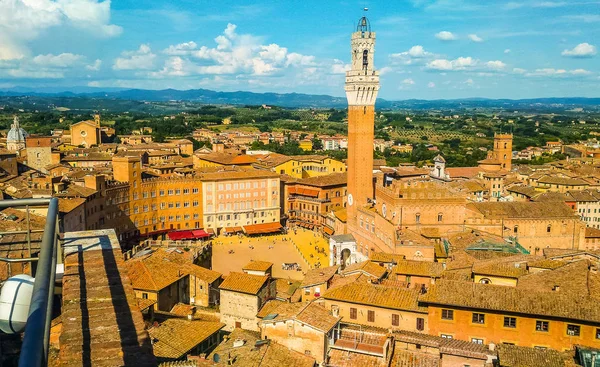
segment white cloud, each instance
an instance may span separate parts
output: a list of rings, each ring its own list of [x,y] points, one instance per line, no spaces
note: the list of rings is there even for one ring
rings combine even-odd
[[[37,65],[48,68],[64,68],[72,66],[80,62],[84,58],[82,55],[78,55],[70,53],[63,53],[58,55],[49,54],[45,55],[39,55],[33,58],[32,62]]]
[[[594,14],[583,14],[579,15],[572,15],[564,16],[565,19],[568,19],[584,23],[591,23],[600,22],[600,15]]]
[[[86,69],[92,71],[99,71],[101,67],[102,63],[102,60],[98,59],[96,59],[93,64],[87,65],[86,64]]]
[[[436,84],[433,82],[429,82],[427,86],[429,87],[427,88],[435,88]]]
[[[68,27],[83,30],[89,34],[101,37],[112,37],[120,35],[123,29],[116,25],[110,24],[110,9],[111,1],[84,0],[4,0],[0,2],[0,59],[17,59],[26,56],[29,52],[27,45],[31,41],[36,39],[51,28]]]
[[[408,65],[425,61],[427,59],[433,58],[437,56],[433,53],[427,51],[420,45],[415,45],[408,50],[404,52],[391,54],[390,57],[393,62],[398,62],[403,64]]]
[[[468,36],[471,41],[476,42],[483,42],[484,40],[480,37],[475,34],[469,34]]]
[[[542,68],[526,74],[528,76],[535,76],[558,77],[579,76],[583,76],[593,74],[590,71],[583,69],[565,70],[567,69]]]
[[[471,57],[460,57],[454,60],[440,59],[434,60],[428,63],[426,67],[430,69],[436,70],[449,71],[464,70],[473,67],[479,62]]]
[[[486,66],[490,69],[495,70],[501,70],[505,68],[506,66],[506,64],[504,62],[497,60],[493,61],[490,61],[486,62]]]
[[[511,53],[511,49],[508,49],[508,48],[504,50],[504,54],[508,54]]]
[[[346,64],[342,61],[334,58],[334,62],[331,68],[331,72],[335,74],[345,74],[346,71],[350,70],[351,66],[350,64]]]
[[[512,71],[513,73],[518,74],[525,74],[526,72],[526,70],[522,68],[513,68]]]
[[[379,75],[382,76],[387,74],[391,72],[392,72],[393,69],[391,67],[385,66],[387,67],[381,67],[383,68],[379,69]]]
[[[191,51],[196,49],[197,48],[197,44],[195,42],[191,41],[190,42],[186,42],[175,45],[171,45],[166,49],[162,51],[164,54],[176,56],[177,55],[188,55]]]
[[[474,83],[473,79],[469,78],[470,79],[465,80],[463,83],[467,85],[472,86]]]
[[[405,85],[414,85],[415,83],[413,79],[409,78],[405,79],[401,82]]]
[[[572,49],[565,49],[562,53],[563,56],[578,58],[587,58],[596,55],[597,51],[595,46],[588,43],[581,43],[576,46]]]
[[[458,38],[456,35],[451,32],[447,31],[442,31],[435,34],[435,36],[436,38],[443,41],[450,41],[457,40]]]
[[[87,86],[92,87],[99,87],[101,86],[100,82],[96,81],[91,81],[87,83]]]
[[[288,66],[310,66],[315,65],[315,57],[313,56],[308,55],[304,55],[297,53],[290,53],[286,55],[286,61],[285,65]]]
[[[141,44],[138,50],[132,51],[125,51],[121,53],[121,57],[115,59],[113,66],[113,70],[149,70],[154,67],[154,63],[156,56],[151,50],[150,46],[146,44]]]

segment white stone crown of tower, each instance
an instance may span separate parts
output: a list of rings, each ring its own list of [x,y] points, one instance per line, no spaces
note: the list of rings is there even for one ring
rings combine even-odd
[[[346,77],[345,90],[349,106],[371,106],[375,104],[379,88],[379,72],[374,69],[374,62],[375,40],[376,36],[375,32],[371,32],[369,21],[366,17],[362,17],[359,21],[356,32],[352,33],[351,40],[351,53],[352,61],[350,70],[346,72]]]

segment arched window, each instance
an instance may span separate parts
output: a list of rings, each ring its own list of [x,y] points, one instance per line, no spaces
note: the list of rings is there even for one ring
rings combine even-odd
[[[513,230],[514,234],[518,234],[518,225],[515,225]]]
[[[415,220],[418,225],[420,222],[420,213],[417,213],[415,216]]]
[[[363,223],[363,218],[361,215],[360,220],[360,226],[362,229],[364,224]]]
[[[442,222],[443,220],[443,215],[442,213],[438,213],[438,222]]]
[[[505,141],[504,145],[504,149],[508,148],[507,147],[507,143]]]
[[[551,233],[551,226],[549,223],[547,226],[547,233]]]
[[[368,67],[368,50],[364,50],[363,53],[363,68],[365,71]]]

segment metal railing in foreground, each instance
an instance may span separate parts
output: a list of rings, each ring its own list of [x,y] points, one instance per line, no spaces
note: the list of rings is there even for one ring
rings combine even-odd
[[[37,261],[33,291],[19,361],[19,366],[26,367],[47,366],[50,331],[52,317],[55,277],[59,243],[58,216],[58,200],[54,198],[40,199],[0,200],[0,211],[9,208],[26,208],[29,221],[29,207],[48,206],[46,222],[43,233],[39,256],[35,258],[31,258],[31,250],[29,244],[29,258],[16,260],[0,258],[0,261],[13,262],[32,262]],[[31,234],[39,231],[31,231],[28,223],[27,239],[30,245]],[[16,231],[12,233],[24,233]]]

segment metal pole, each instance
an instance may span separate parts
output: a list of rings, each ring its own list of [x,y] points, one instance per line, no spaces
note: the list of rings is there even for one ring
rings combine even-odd
[[[46,324],[46,319],[49,305],[49,293],[53,293],[54,284],[51,284],[56,269],[52,267],[54,260],[53,253],[57,250],[53,248],[57,244],[55,236],[56,225],[58,209],[58,200],[54,198],[43,200],[49,202],[48,209],[48,214],[44,231],[41,248],[28,318],[25,330],[23,343],[19,360],[19,366],[24,367],[34,367],[45,366],[47,363],[47,348],[44,344],[45,336],[39,338],[41,330],[45,332]],[[18,205],[19,200],[15,200],[11,206]],[[33,205],[29,200],[26,204]]]
[[[49,348],[51,325],[53,313],[53,309],[54,293],[56,272],[57,256],[58,248],[59,244],[58,239],[58,232],[56,232],[54,238],[54,246],[52,249],[52,270],[50,273],[50,285],[51,289],[48,293],[48,305],[46,311],[46,316],[44,334],[44,343],[43,343],[45,355],[45,363],[47,366],[47,359]],[[56,226],[56,230],[58,230],[58,223]]]
[[[28,255],[30,259],[32,257],[31,246],[31,233],[30,216],[29,207],[27,204],[26,209],[27,230],[27,235]],[[33,278],[33,264],[30,264],[30,274]]]

